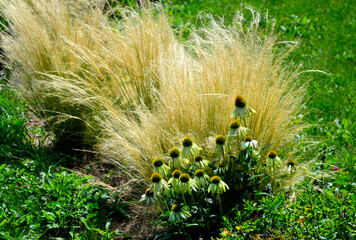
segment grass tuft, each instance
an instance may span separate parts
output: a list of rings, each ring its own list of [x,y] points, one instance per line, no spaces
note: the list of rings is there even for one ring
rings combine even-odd
[[[293,124],[293,119],[301,108],[305,91],[299,83],[298,69],[289,66],[285,60],[290,51],[276,51],[277,38],[270,27],[260,28],[260,15],[252,11],[254,17],[249,26],[243,23],[243,16],[237,15],[234,25],[226,28],[213,20],[205,27],[192,31],[188,42],[183,42],[177,38],[165,11],[158,5],[149,4],[143,7],[140,12],[125,8],[115,9],[121,12],[120,20],[108,20],[109,13],[103,13],[102,6],[87,0],[79,2],[52,0],[31,2],[1,0],[4,14],[9,21],[9,34],[3,34],[3,47],[14,71],[12,80],[37,114],[46,119],[48,125],[52,127],[61,143],[71,147],[88,145],[94,146],[103,154],[130,169],[130,174],[142,176],[148,181],[152,168],[152,159],[165,154],[185,136],[192,136],[200,146],[211,136],[227,132],[236,94],[243,96],[248,106],[257,112],[241,125],[253,129],[252,134],[262,148],[271,144],[276,151],[289,145],[300,126]]]

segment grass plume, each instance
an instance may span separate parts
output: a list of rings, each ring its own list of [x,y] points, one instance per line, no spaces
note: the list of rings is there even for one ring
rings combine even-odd
[[[276,52],[276,35],[268,29],[261,32],[259,14],[255,15],[249,26],[242,25],[241,14],[230,28],[212,21],[211,26],[193,31],[189,41],[183,42],[176,38],[168,17],[160,5],[147,5],[139,12],[129,9],[121,9],[120,20],[109,21],[108,14],[102,11],[102,6],[86,0],[79,3],[61,0],[41,0],[34,2],[0,0],[4,14],[10,21],[9,34],[2,36],[2,45],[14,71],[12,82],[17,86],[37,114],[47,119],[49,125],[53,126],[58,136],[70,140],[75,133],[84,135],[75,141],[95,146],[98,151],[117,161],[146,179],[150,176],[153,158],[166,156],[169,149],[180,142],[183,137],[190,135],[202,146],[210,136],[227,133],[236,94],[241,94],[257,113],[247,120],[246,127],[253,129],[253,135],[261,147],[271,144],[277,150],[287,146],[299,127],[292,124],[293,119],[301,108],[305,88],[299,86],[296,70],[288,66],[285,59],[289,52]],[[68,129],[65,135],[62,129]]]

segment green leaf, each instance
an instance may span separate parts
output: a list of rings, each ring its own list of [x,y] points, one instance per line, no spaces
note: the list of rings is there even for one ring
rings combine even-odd
[[[80,219],[83,224],[84,224],[87,229],[91,231],[95,230],[95,227],[93,227],[93,224],[87,219],[83,217],[80,218]]]

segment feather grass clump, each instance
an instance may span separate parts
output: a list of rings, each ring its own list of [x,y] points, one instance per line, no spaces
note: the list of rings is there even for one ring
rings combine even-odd
[[[4,15],[10,22],[9,33],[2,36],[2,45],[14,71],[12,81],[22,93],[36,113],[47,120],[48,125],[53,126],[58,138],[93,146],[101,153],[130,169],[130,173],[148,180],[152,171],[152,159],[165,156],[171,147],[178,144],[188,134],[200,145],[205,144],[210,137],[227,132],[236,94],[241,94],[257,113],[241,124],[253,130],[252,134],[262,147],[271,144],[276,151],[287,147],[301,126],[293,124],[293,119],[300,110],[305,92],[298,82],[297,73],[285,60],[289,51],[276,51],[276,35],[269,29],[261,31],[259,15],[255,15],[249,26],[242,25],[242,18],[237,17],[234,25],[227,27],[212,21],[211,26],[193,31],[188,42],[183,42],[177,39],[166,14],[160,5],[147,4],[139,12],[129,9],[120,9],[122,14],[119,20],[109,22],[108,13],[103,13],[101,5],[88,0],[80,1],[40,0],[33,2],[1,0]]]

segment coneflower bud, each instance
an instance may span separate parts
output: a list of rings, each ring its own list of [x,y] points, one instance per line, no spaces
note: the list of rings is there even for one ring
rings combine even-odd
[[[246,104],[246,102],[242,96],[240,95],[236,95],[235,100],[235,107],[240,108],[245,108]]]
[[[188,173],[184,173],[182,174],[181,174],[179,178],[181,182],[185,183],[189,181],[190,179],[190,175]]]
[[[192,138],[189,137],[185,137],[182,142],[183,147],[191,147],[193,145],[193,141]]]
[[[277,155],[276,151],[271,150],[271,151],[268,152],[268,157],[272,159],[276,158],[277,156]]]
[[[181,152],[178,148],[175,147],[171,149],[169,153],[171,158],[176,158],[180,156]]]
[[[240,123],[236,120],[232,121],[231,121],[229,125],[230,128],[233,129],[238,129],[240,127]]]
[[[203,169],[199,169],[195,171],[195,176],[198,177],[203,177],[205,173]]]
[[[155,158],[153,161],[153,165],[156,167],[161,167],[164,163],[163,159],[159,157]]]
[[[173,175],[174,178],[179,178],[182,173],[182,171],[180,170],[175,170],[172,175]]]
[[[224,145],[226,141],[226,138],[222,135],[220,135],[216,137],[215,142],[217,145]]]
[[[154,183],[159,183],[162,179],[162,175],[159,173],[153,173],[151,176],[151,181]]]

